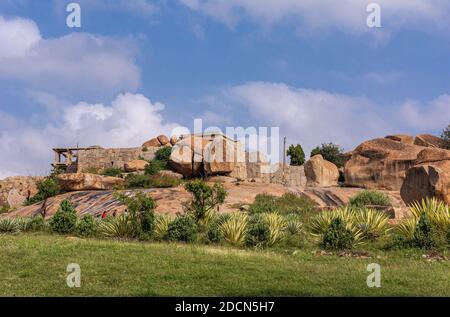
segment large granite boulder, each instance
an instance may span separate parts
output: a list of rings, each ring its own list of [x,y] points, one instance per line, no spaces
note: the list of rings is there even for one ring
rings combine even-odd
[[[373,189],[400,190],[406,175],[406,171],[410,168],[414,166],[419,153],[425,148],[423,147],[409,144],[387,138],[379,138],[364,142],[352,151],[350,159],[346,162],[344,171],[346,185],[351,186]]]
[[[241,143],[230,140],[226,138],[217,137],[206,145],[203,151],[204,170],[209,175],[227,174],[233,172],[237,164],[241,163],[245,163],[245,150]]]
[[[134,160],[124,164],[124,170],[127,172],[133,172],[144,171],[146,166],[148,165],[148,162],[144,160]]]
[[[44,177],[24,176],[19,176],[15,177],[11,177],[1,180],[0,181],[0,206],[7,203],[10,207],[15,208],[22,206],[26,199],[26,198],[34,196],[38,191],[37,184],[44,179]]]
[[[72,174],[61,174],[57,176],[59,182],[62,189],[66,191],[73,191],[96,190],[112,190],[125,184],[124,179],[120,178],[104,176],[94,174],[84,173],[74,173]]]
[[[407,171],[405,180],[401,188],[401,195],[406,204],[410,204],[415,201],[420,201],[425,198],[430,197],[436,197],[450,204],[450,151],[441,149],[428,148],[420,152],[416,161],[416,165]]]
[[[160,140],[159,142],[158,138],[155,138],[151,139],[146,142],[141,146],[143,147],[160,147],[161,145]]]
[[[307,181],[306,186],[311,187],[323,187],[336,186],[338,183],[339,175],[339,171],[336,165],[324,159],[323,159],[322,155],[315,155],[309,160],[304,164],[304,169]]]
[[[181,174],[185,177],[191,177],[200,175],[203,171],[203,150],[209,142],[209,141],[200,137],[191,136],[183,139],[174,145],[171,154],[169,163],[172,169]]]
[[[157,138],[160,144],[163,146],[170,144],[170,140],[167,136],[163,135],[159,135]]]
[[[414,144],[420,146],[438,148],[443,148],[445,147],[445,143],[443,139],[439,137],[433,135],[427,134],[421,134],[416,136],[414,140]]]

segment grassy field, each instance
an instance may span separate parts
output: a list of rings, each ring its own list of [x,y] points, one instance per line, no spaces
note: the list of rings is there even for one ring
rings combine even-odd
[[[22,234],[10,236],[0,236],[0,296],[409,296],[450,296],[450,261],[429,262],[423,256],[422,251],[372,251],[369,258],[341,257],[335,255],[318,256],[310,247],[296,251],[252,251],[218,247],[156,243],[146,244],[97,240],[85,240],[72,237],[45,235]],[[72,289],[66,286],[66,266],[70,263],[78,263],[81,267],[82,288]],[[382,288],[367,288],[367,263],[380,263],[382,270]]]

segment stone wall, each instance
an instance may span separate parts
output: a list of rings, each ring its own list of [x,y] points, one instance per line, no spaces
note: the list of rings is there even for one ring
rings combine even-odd
[[[86,172],[92,169],[119,168],[123,169],[125,163],[142,158],[146,160],[153,160],[156,152],[161,147],[148,147],[146,151],[142,151],[141,146],[136,148],[126,148],[104,149],[94,149],[80,150],[78,153],[78,172]]]
[[[306,178],[304,168],[303,166],[294,166],[286,165],[283,169],[283,164],[279,164],[269,165],[265,163],[248,163],[247,168],[247,179],[252,180],[259,182],[271,183],[276,184],[280,184],[288,186],[297,186],[306,187]]]

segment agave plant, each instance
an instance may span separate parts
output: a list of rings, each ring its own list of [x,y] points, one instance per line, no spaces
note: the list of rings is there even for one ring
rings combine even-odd
[[[17,221],[18,220],[6,218],[4,219],[0,219],[0,233],[16,233],[20,231],[20,227]]]
[[[297,215],[295,214],[289,214],[286,218],[286,225],[285,229],[288,234],[293,235],[297,235],[301,233],[303,228],[303,225],[301,221],[299,220]]]
[[[229,243],[233,245],[239,246],[243,244],[245,240],[247,232],[247,228],[248,216],[246,213],[239,212],[235,212],[230,214],[224,222],[219,225],[219,230],[224,240]]]
[[[356,218],[356,214],[353,208],[346,206],[331,210],[326,210],[313,217],[309,225],[311,232],[314,236],[320,236],[324,234],[327,230],[331,224],[334,219],[339,218],[345,223],[347,229],[355,232],[359,230],[357,228],[354,224]]]
[[[109,218],[99,223],[99,233],[105,237],[114,238],[135,238],[138,234],[138,230],[135,224],[133,223],[132,218],[127,215],[123,215],[113,218]]]
[[[423,215],[421,214],[426,214],[430,220],[436,227],[447,233],[450,228],[450,207],[443,202],[433,197],[424,199],[420,202],[413,202],[410,207],[410,209],[413,218],[418,219]]]
[[[167,236],[169,225],[173,220],[173,217],[172,217],[168,215],[160,215],[155,219],[154,228],[154,235],[155,239],[162,240]]]
[[[263,215],[263,219],[264,221],[267,225],[269,229],[269,238],[268,245],[270,246],[280,242],[284,239],[284,232],[286,228],[286,223],[285,218],[278,214],[279,213],[273,212],[275,213],[267,213]]]
[[[355,217],[354,222],[357,228],[361,231],[363,239],[373,240],[382,236],[386,235],[392,228],[389,224],[389,217],[386,213],[379,211],[371,209],[364,209],[357,213]]]

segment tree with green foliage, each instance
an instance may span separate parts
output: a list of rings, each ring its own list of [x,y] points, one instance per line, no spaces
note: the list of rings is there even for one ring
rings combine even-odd
[[[302,146],[299,144],[295,145],[290,145],[287,151],[287,154],[290,158],[290,165],[295,166],[300,166],[304,164],[305,160],[305,155]]]
[[[172,152],[172,148],[168,146],[166,146],[161,148],[155,152],[155,160],[167,162],[171,159],[170,158]]]
[[[324,159],[331,162],[337,166],[338,168],[344,166],[344,156],[343,149],[338,145],[334,144],[330,142],[331,143],[323,143],[319,148],[319,146],[313,149],[311,153],[311,157],[315,156],[316,155],[322,155]]]
[[[116,194],[116,198],[122,202],[127,205],[128,217],[130,217],[131,225],[135,227],[135,231],[139,233],[140,237],[146,239],[152,236],[154,228],[155,216],[154,211],[156,207],[156,203],[153,198],[146,194],[142,192],[138,192],[132,196],[127,196],[123,194]]]
[[[436,246],[435,241],[435,230],[432,223],[431,223],[430,219],[426,213],[424,213],[420,217],[415,229],[413,237],[413,243],[415,247],[426,249],[430,249]]]
[[[448,125],[443,131],[441,135],[441,138],[444,140],[445,144],[445,148],[450,150],[450,125]]]
[[[155,159],[155,160],[150,161],[145,167],[145,169],[144,171],[146,175],[154,175],[163,170],[167,167],[167,162]]]
[[[37,187],[38,191],[36,195],[32,197],[27,199],[26,204],[29,205],[44,201],[49,198],[58,195],[61,191],[60,185],[56,179],[52,177],[48,177],[43,180],[37,183]]]
[[[194,180],[185,184],[185,189],[192,194],[193,198],[191,202],[187,206],[187,212],[190,213],[197,222],[202,222],[212,214],[218,206],[224,202],[227,195],[226,191],[222,185],[216,182],[212,187],[207,184],[204,180],[198,180]]]
[[[322,246],[327,249],[333,249],[338,250],[349,249],[353,248],[355,240],[353,233],[348,229],[346,228],[345,223],[340,217],[335,217],[332,221],[330,225],[323,236],[322,242]]]
[[[77,215],[75,209],[69,200],[63,200],[60,205],[60,207],[53,217],[51,219],[49,224],[52,231],[64,234],[68,233],[72,233],[76,229],[77,219]]]

